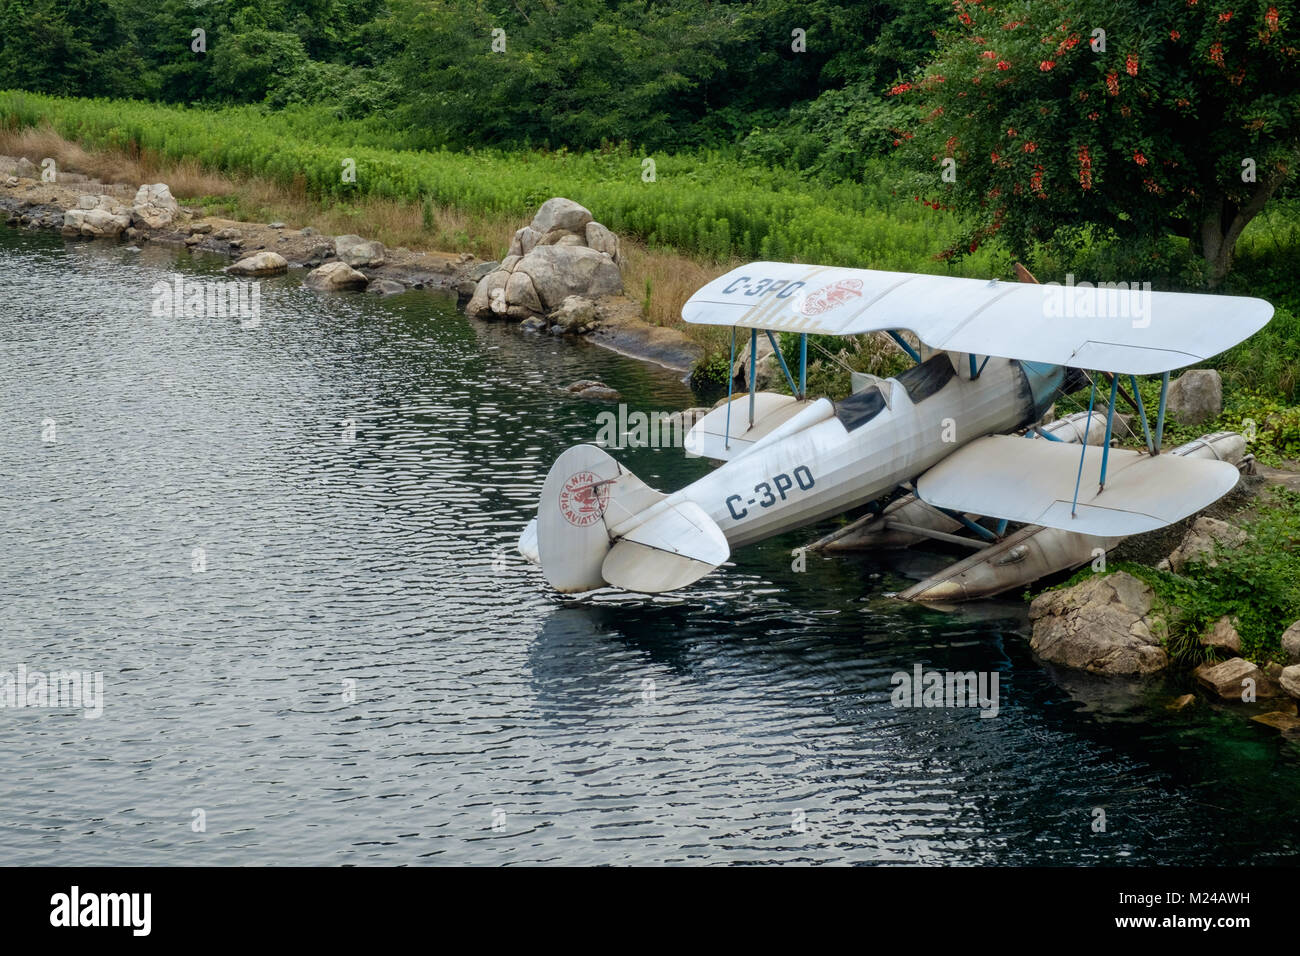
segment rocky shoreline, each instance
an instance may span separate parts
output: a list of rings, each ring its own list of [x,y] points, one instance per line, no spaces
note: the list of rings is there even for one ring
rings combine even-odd
[[[502,271],[503,263],[479,260],[469,254],[387,247],[356,235],[327,236],[310,226],[295,228],[281,222],[255,223],[205,215],[204,209],[179,203],[164,183],[144,184],[135,189],[119,184],[106,184],[76,173],[60,171],[56,182],[41,181],[39,168],[27,158],[0,157],[0,215],[11,228],[58,231],[67,238],[181,247],[231,258],[230,275],[269,277],[297,269],[310,269],[304,283],[322,291],[362,290],[383,296],[415,289],[455,295],[458,307],[477,320],[516,321],[524,332],[575,335],[624,355],[687,374],[701,354],[700,347],[678,331],[646,323],[639,303],[624,295],[617,267],[593,288],[576,289],[588,293],[565,309],[556,307],[496,312],[470,306],[486,278]],[[599,240],[617,251],[619,240],[606,230]],[[582,210],[590,221],[591,215],[566,199],[549,201]]]

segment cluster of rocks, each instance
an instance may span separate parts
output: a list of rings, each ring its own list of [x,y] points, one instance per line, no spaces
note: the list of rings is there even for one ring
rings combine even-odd
[[[469,316],[487,319],[500,318],[519,320],[524,330],[584,334],[594,331],[598,323],[597,299],[623,293],[620,241],[611,231],[594,219],[590,211],[572,200],[556,197],[544,202],[530,223],[516,231],[505,259],[486,270],[477,283],[466,309]]]
[[[1125,571],[1092,576],[1071,587],[1043,592],[1032,601],[1029,614],[1033,627],[1031,647],[1044,661],[1107,676],[1145,676],[1162,670],[1171,664],[1165,645],[1167,624],[1152,587]],[[1287,664],[1274,662],[1262,667],[1240,656],[1243,647],[1236,619],[1225,616],[1214,622],[1198,639],[1212,658],[1195,669],[1194,676],[1202,689],[1225,701],[1281,701],[1281,708],[1253,718],[1289,732],[1300,732],[1300,721],[1295,700],[1300,700],[1300,622],[1293,623],[1279,638]],[[1246,533],[1226,521],[1199,516],[1161,567],[1179,573],[1194,563],[1214,567],[1218,549],[1237,547],[1246,540]],[[1195,696],[1183,695],[1173,706],[1186,706]]]

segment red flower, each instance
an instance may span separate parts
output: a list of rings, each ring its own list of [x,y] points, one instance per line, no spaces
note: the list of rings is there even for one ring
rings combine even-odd
[[[1223,66],[1224,61],[1222,51],[1222,44],[1217,42],[1212,44],[1209,50],[1209,59],[1217,65]]]
[[[1138,57],[1134,54],[1129,54],[1126,58],[1126,65],[1125,63],[1126,72],[1131,76],[1136,76],[1138,72]]]
[[[1171,40],[1176,41],[1180,39],[1181,33],[1177,30],[1170,30],[1170,36]]]
[[[1041,62],[1040,63],[1040,70],[1045,72],[1051,70],[1055,65],[1055,61],[1046,60]]]
[[[1135,151],[1133,155],[1133,159],[1139,166],[1145,166],[1148,164],[1148,160],[1141,151]]]
[[[961,23],[968,26],[972,24],[972,20],[968,13],[962,12],[958,17]]]
[[[1008,136],[1014,138],[1017,134],[1014,128],[1008,128],[1007,133]]]
[[[1218,22],[1225,23],[1230,21],[1233,15],[1233,11],[1227,11],[1218,15]]]
[[[912,85],[908,82],[903,82],[890,89],[888,95],[899,95],[909,91],[912,89]]]
[[[981,51],[980,57],[987,59],[995,59],[997,55],[994,51],[991,50]]]
[[[1108,92],[1112,96],[1117,96],[1119,92],[1119,81],[1116,73],[1111,72],[1106,75],[1106,84]]]
[[[1036,151],[1036,143],[1029,141],[1024,144],[1023,149],[1024,153],[1031,153]]]
[[[1270,6],[1265,17],[1266,24],[1270,32],[1275,32],[1278,30],[1279,18],[1278,9],[1274,6]]]
[[[999,60],[996,64],[996,68],[1001,71],[1010,70],[1011,64],[1004,60]]]

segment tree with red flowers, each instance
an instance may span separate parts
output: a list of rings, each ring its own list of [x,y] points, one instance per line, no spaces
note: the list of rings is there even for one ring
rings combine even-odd
[[[1043,3],[954,0],[955,21],[942,37],[937,58],[919,75],[889,91],[914,102],[920,119],[907,145],[935,184],[930,198],[969,213],[969,227],[945,255],[962,255],[996,236],[1016,256],[1085,226],[1124,239],[1157,237],[1170,232],[1186,237],[1215,285],[1230,271],[1234,247],[1244,228],[1300,169],[1300,0],[1073,0]]]

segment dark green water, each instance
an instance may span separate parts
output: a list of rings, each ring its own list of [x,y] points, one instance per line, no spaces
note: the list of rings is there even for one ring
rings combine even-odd
[[[1175,685],[1128,686],[1046,670],[1031,658],[1019,605],[985,605],[957,617],[896,604],[884,596],[933,558],[813,559],[796,574],[789,553],[812,533],[753,547],[693,588],[653,600],[612,593],[562,600],[512,550],[551,461],[569,444],[593,439],[602,406],[565,397],[559,388],[578,378],[603,378],[636,410],[673,410],[693,403],[675,375],[592,347],[468,321],[437,296],[316,296],[291,277],[263,281],[261,324],[250,330],[234,319],[153,317],[151,285],[175,271],[212,280],[220,263],[169,250],[79,243],[0,229],[0,669],[103,671],[104,711],[98,720],[60,709],[0,709],[0,864],[860,862],[1121,864],[1284,862],[1296,855],[1300,766],[1294,745],[1230,712],[1164,710]],[[890,675],[914,667],[998,673],[1001,711],[990,720],[969,709],[895,709]],[[651,486],[675,489],[708,467],[670,448],[617,452]],[[1105,810],[1106,832],[1093,832],[1094,808]],[[41,441],[45,421],[55,422],[56,442]],[[203,548],[206,571],[193,571],[194,549]]]

